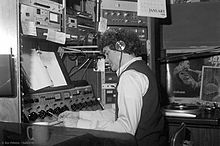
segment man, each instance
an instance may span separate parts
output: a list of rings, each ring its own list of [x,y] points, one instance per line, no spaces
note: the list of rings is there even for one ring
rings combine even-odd
[[[185,60],[180,62],[179,63],[173,70],[173,81],[175,81],[174,83],[173,90],[175,91],[175,95],[181,96],[182,95],[183,97],[183,93],[186,96],[195,97],[199,96],[200,91],[201,79],[201,71],[197,70],[191,69],[190,62],[189,60]]]
[[[107,109],[102,111],[88,111],[72,112],[68,111],[60,114],[59,119],[63,121],[65,126],[72,127],[87,128],[91,129],[104,130],[119,132],[124,132],[129,133],[135,136],[139,146],[145,145],[154,146],[159,145],[159,137],[164,125],[162,116],[160,110],[158,91],[155,77],[150,69],[142,59],[141,57],[136,57],[140,54],[141,48],[141,43],[137,35],[133,32],[127,31],[123,29],[109,29],[101,35],[99,46],[102,50],[106,56],[106,60],[110,65],[112,70],[116,71],[119,81],[116,88],[118,93],[116,110],[111,109]],[[116,114],[116,121],[115,118],[115,112]]]

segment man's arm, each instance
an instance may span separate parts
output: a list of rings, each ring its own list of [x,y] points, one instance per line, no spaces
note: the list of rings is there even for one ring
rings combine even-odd
[[[149,82],[147,77],[143,74],[137,72],[133,70],[128,70],[130,71],[126,71],[120,79],[120,82],[118,86],[119,94],[118,100],[119,110],[118,119],[115,121],[113,117],[110,119],[99,118],[95,118],[90,115],[91,116],[86,116],[82,119],[79,120],[76,127],[83,128],[112,131],[119,132],[123,132],[130,133],[134,135],[139,122],[142,106],[142,97],[147,91]],[[89,119],[93,119],[94,120],[89,120]],[[81,118],[84,116],[80,116]],[[82,113],[84,113],[83,110]]]

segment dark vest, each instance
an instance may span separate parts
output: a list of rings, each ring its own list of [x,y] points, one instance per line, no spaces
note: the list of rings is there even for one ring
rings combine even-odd
[[[148,77],[149,81],[149,86],[148,90],[144,96],[142,97],[143,99],[143,104],[141,112],[141,116],[135,135],[137,142],[140,146],[142,145],[149,144],[154,144],[155,143],[150,141],[158,141],[159,136],[162,131],[164,125],[164,121],[160,110],[159,98],[158,91],[157,83],[154,75],[150,68],[149,68],[143,60],[139,60],[134,62],[126,68],[127,69],[122,72],[122,75],[125,71],[130,70],[135,70],[146,75]],[[120,76],[119,79],[120,81]]]

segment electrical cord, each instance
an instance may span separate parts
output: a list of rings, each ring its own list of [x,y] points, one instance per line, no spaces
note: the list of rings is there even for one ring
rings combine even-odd
[[[86,72],[88,68],[92,62],[94,60],[91,59],[88,64],[84,70],[84,71],[82,75],[81,80],[82,80],[85,75]]]
[[[119,65],[119,69],[118,73],[120,76],[120,71],[122,59],[122,55],[123,53],[124,52],[120,51],[120,56]]]
[[[87,63],[92,59],[90,58],[89,58],[76,70],[78,71],[76,71],[70,75],[69,76],[71,77],[81,70],[86,64]]]
[[[118,116],[119,107],[118,106],[118,94],[116,97],[115,110],[115,120],[117,120]],[[119,68],[118,71],[118,75],[120,76],[120,71],[122,59],[123,50],[121,50],[120,53]],[[117,85],[115,88],[117,92]],[[121,77],[119,77],[119,78],[120,78]]]

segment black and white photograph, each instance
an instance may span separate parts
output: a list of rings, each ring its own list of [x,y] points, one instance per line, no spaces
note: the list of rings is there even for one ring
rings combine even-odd
[[[220,0],[0,0],[0,146],[146,146],[220,146]]]
[[[166,63],[166,78],[167,90],[168,94],[170,97],[189,98],[199,98],[200,96],[201,83],[202,71],[203,66],[219,66],[219,63],[220,64],[218,60],[220,57],[219,55],[198,57],[191,58],[185,59],[181,59],[181,57],[184,57],[184,54],[191,53],[193,52],[188,52],[181,53],[167,53],[167,57],[170,58],[175,58],[175,60],[170,62]],[[175,57],[178,56],[180,57]]]
[[[220,102],[220,67],[204,66],[203,67],[202,72],[201,89],[200,94],[200,98],[205,101]]]

